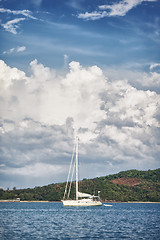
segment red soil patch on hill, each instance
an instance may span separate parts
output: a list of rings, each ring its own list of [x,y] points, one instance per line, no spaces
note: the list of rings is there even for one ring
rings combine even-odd
[[[118,178],[120,179],[115,179],[110,181],[113,182],[115,184],[121,184],[129,186],[133,186],[138,185],[143,182],[141,181],[143,180],[136,178]]]

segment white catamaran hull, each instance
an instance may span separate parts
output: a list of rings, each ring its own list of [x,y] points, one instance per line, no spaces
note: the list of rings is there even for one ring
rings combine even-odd
[[[62,200],[64,206],[100,206],[103,204],[99,201],[95,201],[88,199],[84,199],[80,200]]]

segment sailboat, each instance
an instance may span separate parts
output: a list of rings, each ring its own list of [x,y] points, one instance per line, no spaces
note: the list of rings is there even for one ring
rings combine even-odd
[[[74,147],[70,165],[68,176],[65,189],[64,196],[62,202],[64,206],[101,206],[102,204],[99,197],[100,191],[98,191],[98,196],[96,196],[86,193],[79,192],[78,177],[78,169],[79,171],[78,165],[79,157],[78,150],[79,140],[77,136],[76,138],[75,145]],[[76,199],[71,200],[69,197],[70,197],[71,186],[74,173],[75,171],[76,173]],[[69,179],[71,179],[70,182],[69,184]],[[66,198],[67,196],[67,200]]]

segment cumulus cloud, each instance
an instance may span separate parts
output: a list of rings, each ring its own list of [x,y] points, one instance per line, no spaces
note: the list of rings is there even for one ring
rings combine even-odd
[[[136,77],[138,78],[134,81],[137,82],[140,86],[145,87],[149,89],[153,89],[157,92],[160,92],[160,71],[159,73],[160,67],[159,69],[160,65],[159,63],[153,63],[155,64],[151,64],[149,68],[150,71],[146,73],[147,72],[142,73],[140,77]]]
[[[26,77],[25,73],[16,68],[12,68],[7,65],[4,61],[0,60],[0,80],[1,90],[0,90],[2,94],[1,96],[3,95],[3,91],[5,88],[5,90],[9,89],[12,85],[14,85],[15,82],[19,81],[23,82],[22,81],[27,78]],[[6,96],[7,95],[4,95],[4,99]]]
[[[141,169],[150,168],[155,168],[158,166],[159,144],[159,131],[160,125],[159,121],[160,95],[153,91],[138,90],[134,87],[126,80],[110,81],[100,68],[96,66],[86,67],[81,66],[80,63],[72,61],[69,65],[69,70],[67,74],[63,75],[57,74],[55,70],[47,67],[35,60],[30,63],[30,69],[31,73],[29,77],[22,71],[16,68],[12,68],[0,60],[0,104],[2,118],[0,122],[1,152],[1,170],[3,175],[7,175],[7,168],[9,175],[12,171],[19,175],[27,176],[31,178],[37,168],[37,179],[41,173],[41,169],[53,169],[54,176],[49,176],[48,181],[53,182],[59,174],[59,182],[65,180],[64,175],[67,174],[67,168],[72,150],[74,135],[76,130],[80,138],[80,153],[83,164],[82,168],[81,177],[93,177],[107,174],[110,169],[118,171],[124,169],[137,168]],[[88,165],[92,166],[92,171],[87,173],[85,168],[89,169]]]
[[[145,73],[144,72],[142,81],[139,80],[143,86],[152,87],[152,86],[155,87],[159,88],[160,86],[160,74],[156,72],[152,72],[148,73]]]
[[[108,113],[108,121],[110,118],[110,122],[111,124],[115,116],[116,116],[115,120],[120,122],[115,123],[117,124],[125,124],[125,126],[135,126],[137,125],[142,127],[147,126],[155,126],[159,127],[159,123],[157,119],[156,120],[155,115],[158,109],[157,108],[157,104],[154,102],[158,102],[159,96],[154,92],[148,91],[138,90],[130,85],[130,84],[124,81],[117,81],[113,83],[108,87],[108,89],[107,100],[111,97],[115,104],[110,105],[110,101],[109,101],[106,101],[105,108]],[[118,117],[117,119],[117,115],[119,115]]]
[[[10,98],[14,95],[18,102],[19,113],[14,117],[18,118],[29,117],[48,124],[64,124],[67,118],[69,117],[74,119],[74,125],[75,129],[84,128],[95,129],[97,122],[101,120],[105,117],[105,113],[101,108],[102,100],[98,97],[105,90],[105,78],[101,69],[96,66],[94,66],[87,68],[83,68],[78,62],[72,62],[69,64],[70,70],[66,76],[56,76],[55,70],[45,67],[35,60],[30,63],[32,73],[30,77],[26,77],[25,73],[15,68],[11,68],[2,61],[0,62],[2,67],[1,83],[7,91]],[[9,111],[5,112],[6,116],[12,118]],[[8,74],[7,81],[4,73]],[[11,108],[10,104],[6,109]],[[8,99],[9,103],[12,100]]]
[[[150,69],[151,71],[156,68],[160,68],[160,63],[155,63],[150,65]]]
[[[130,11],[133,8],[142,3],[143,2],[154,2],[158,0],[124,0],[117,3],[110,5],[102,5],[98,6],[98,10],[90,13],[86,12],[87,13],[80,13],[78,16],[78,18],[80,18],[88,20],[94,20],[106,17],[121,16],[125,16],[129,10]]]

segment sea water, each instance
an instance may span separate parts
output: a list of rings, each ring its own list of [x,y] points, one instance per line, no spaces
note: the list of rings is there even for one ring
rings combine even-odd
[[[45,239],[60,240],[71,240],[69,239],[77,240],[84,239],[82,240],[97,239],[132,239],[137,240],[141,239],[156,240],[160,239],[160,204],[148,203],[113,203],[111,207],[103,205],[99,207],[63,207],[62,203],[30,203],[16,202],[14,203],[0,203],[0,239],[3,240],[33,240],[40,239],[47,240]]]

